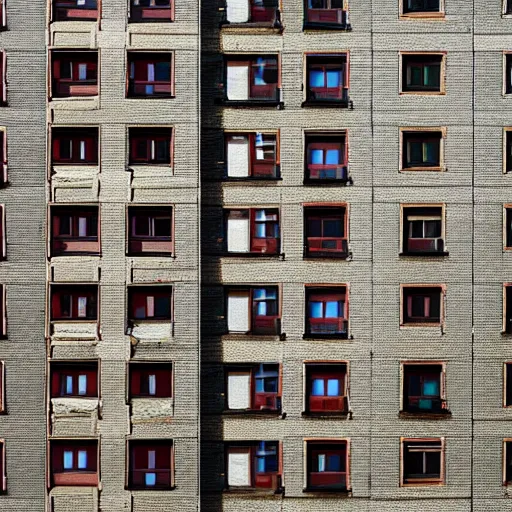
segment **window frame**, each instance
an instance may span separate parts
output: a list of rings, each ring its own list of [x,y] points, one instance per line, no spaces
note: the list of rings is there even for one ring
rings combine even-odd
[[[127,320],[128,326],[143,323],[169,323],[174,324],[175,320],[175,301],[176,287],[174,283],[145,283],[141,284],[128,284],[126,287]],[[150,297],[156,298],[157,294],[161,297],[165,297],[169,296],[169,305],[171,310],[169,317],[156,318],[155,316],[151,317],[147,316],[147,298]],[[134,304],[133,301],[134,299],[132,295],[136,293],[146,298],[146,303],[145,307],[146,315],[144,318],[135,318],[133,311]],[[168,296],[166,292],[171,293]],[[156,295],[148,295],[151,293]],[[154,303],[153,308],[156,309]],[[158,291],[159,289],[164,291]]]
[[[4,105],[4,107],[8,105],[7,94],[7,57],[5,49],[0,49],[0,72],[1,88],[0,107]],[[4,28],[1,29],[4,30]]]
[[[331,438],[322,438],[314,437],[312,438],[305,438],[303,442],[304,467],[304,487],[303,492],[308,493],[333,493],[346,494],[352,490],[351,483],[351,440],[349,437]],[[345,469],[345,489],[339,489],[317,488],[310,486],[310,476],[311,470],[310,451],[309,447],[313,446],[338,445],[345,446]],[[344,473],[340,471],[339,473]]]
[[[303,137],[304,171],[304,183],[309,185],[336,184],[340,183],[343,184],[349,181],[349,151],[348,130],[331,131],[329,130],[324,131],[316,130],[303,130]],[[320,165],[332,167],[335,164],[315,164],[309,163],[310,157],[310,145],[318,144],[324,152],[323,157],[325,161],[325,151],[329,145],[340,145],[340,156],[343,162],[335,166],[342,168],[342,178],[312,178],[309,166],[316,165]],[[320,173],[323,170],[319,169]]]
[[[436,486],[442,486],[446,485],[446,459],[445,454],[446,450],[445,441],[445,436],[441,437],[426,437],[422,438],[400,437],[400,487]],[[405,461],[406,451],[406,443],[414,443],[412,442],[437,443],[441,445],[440,450],[440,475],[439,479],[435,479],[413,482],[407,482],[405,474],[406,465]]]
[[[507,373],[507,369],[510,365],[511,371],[511,378],[512,376],[512,360],[506,360],[503,364],[503,401],[502,406],[506,409],[512,409],[512,378],[509,383],[509,380]],[[507,403],[507,388],[510,384],[511,388],[510,395],[510,403]]]
[[[100,303],[101,291],[99,283],[67,282],[52,282],[54,281],[48,283],[50,293],[49,294],[49,317],[51,323],[94,323],[99,325],[100,319],[101,304]],[[55,289],[70,289],[69,293],[72,298],[72,309],[75,309],[74,298],[79,296],[80,291],[75,293],[76,288],[80,289],[84,287],[89,288],[96,288],[96,318],[87,318],[87,312],[85,317],[76,317],[72,316],[68,317],[56,317],[54,311],[54,305]],[[78,302],[75,306],[78,312]],[[60,303],[58,309],[60,312]],[[63,295],[62,293],[57,296]]]
[[[6,375],[5,361],[0,359],[0,414],[4,414],[7,412],[6,409],[6,378],[5,373]]]
[[[0,129],[0,187],[5,186],[8,182],[8,158],[7,135],[7,128],[3,125]]]
[[[135,126],[127,126],[127,166],[148,166],[169,167],[174,172],[175,132],[175,126],[170,126],[150,125],[144,126],[137,125]],[[141,159],[135,159],[133,155],[134,153],[134,147],[132,146],[137,140],[146,141],[146,145],[154,140],[160,140],[169,140],[169,162],[165,163],[159,162],[150,158],[145,160]],[[146,129],[149,134],[149,138],[145,139],[140,136],[133,136],[138,130],[142,131]],[[157,134],[160,130],[162,134]],[[170,133],[163,133],[168,131]]]
[[[50,135],[49,140],[50,166],[68,166],[72,167],[77,166],[94,166],[98,167],[100,162],[100,126],[50,126]],[[87,158],[82,161],[75,161],[73,154],[70,159],[55,158],[57,150],[56,147],[60,148],[61,140],[64,138],[69,138],[74,146],[80,139],[81,136],[85,141],[90,140],[91,147],[88,151],[87,145],[85,148],[85,155],[89,152],[94,156],[91,160]],[[62,137],[61,131],[67,135],[67,137]]]
[[[445,158],[445,142],[447,134],[447,127],[399,127],[399,134],[400,145],[399,156],[399,172],[442,172],[446,171]],[[439,165],[432,166],[420,165],[409,166],[405,165],[407,158],[407,140],[417,134],[418,140],[421,135],[425,135],[430,133],[435,134],[440,134],[439,141]]]
[[[445,19],[445,0],[439,0],[439,11],[426,11],[408,12],[405,7],[406,0],[399,0],[399,18],[407,20],[408,19]]]
[[[254,0],[248,0],[249,8],[249,20],[245,22],[232,22],[227,19],[227,11],[228,7],[226,1],[226,11],[225,16],[221,24],[222,29],[233,27],[237,29],[246,28],[264,27],[274,29],[282,29],[280,18],[280,14],[282,9],[280,0],[275,0],[276,6],[272,7],[261,6],[262,9],[274,9],[273,18],[270,20],[254,20],[254,12],[252,11],[259,7],[254,5]]]
[[[170,0],[170,7],[168,8],[164,6],[136,6],[132,4],[134,0],[130,0],[128,4],[128,23],[150,23],[175,22],[175,0]],[[161,11],[165,15],[167,10],[169,12],[168,16],[144,17],[144,11],[149,10],[150,13],[153,8],[156,11]],[[138,15],[133,15],[141,10],[140,19]]]
[[[56,22],[67,21],[74,21],[85,22],[89,21],[94,22],[98,22],[101,18],[101,6],[102,0],[97,0],[96,2],[97,4],[95,8],[81,8],[77,6],[58,6],[58,0],[51,0],[50,17],[50,23]],[[91,11],[91,15],[79,16],[73,17],[69,19],[60,19],[58,12],[59,9],[66,10],[71,10],[84,11],[86,12]]]
[[[332,8],[332,4],[331,0],[327,0],[331,5],[331,7],[323,8],[309,8],[309,0],[304,0],[303,5],[303,10],[304,14],[303,19],[303,30],[312,30],[316,29],[323,30],[351,30],[351,26],[349,20],[348,0],[344,0],[342,8]],[[310,10],[325,11],[336,11],[338,20],[340,17],[342,21],[334,23],[332,22],[310,20]]]
[[[400,51],[398,52],[399,60],[399,95],[417,95],[438,96],[446,94],[446,71],[447,51]],[[439,91],[429,90],[405,90],[403,81],[404,69],[404,57],[411,57],[417,56],[419,57],[430,56],[440,56],[440,75],[439,80],[440,82]]]
[[[60,100],[66,100],[70,98],[79,98],[85,100],[99,97],[100,88],[101,66],[100,52],[96,49],[88,49],[84,48],[72,49],[60,49],[50,49],[48,62],[49,70],[49,88],[51,101]],[[95,69],[96,79],[81,79],[66,78],[62,79],[60,76],[60,68],[63,58],[69,60],[70,64],[73,68],[79,64],[83,64],[81,56],[85,54],[96,56]],[[62,80],[70,86],[81,86],[86,87],[85,93],[76,94],[68,93],[57,93],[58,86],[62,84]],[[58,77],[56,77],[55,69],[59,67]],[[71,59],[71,55],[76,55],[76,57]],[[90,63],[86,59],[85,64]]]
[[[172,99],[176,97],[176,74],[175,70],[176,62],[176,50],[125,50],[126,74],[126,86],[125,99],[134,99],[138,100],[145,99],[159,100]],[[133,63],[139,60],[147,65],[152,64],[154,65],[160,62],[168,62],[164,59],[158,60],[157,55],[167,56],[170,57],[170,82],[169,80],[170,91],[162,94],[137,94],[131,92],[131,88],[135,85],[135,74],[133,80],[131,77],[131,67]],[[153,86],[158,82],[164,82],[159,80],[137,80],[137,82],[152,82]],[[135,56],[134,60],[130,59]]]
[[[512,282],[504,282],[503,285],[503,298],[502,302],[503,306],[503,317],[502,334],[506,334],[508,335],[512,334]],[[508,310],[507,305],[507,292],[510,288],[510,296],[511,294],[510,300],[511,304],[510,319],[510,323],[507,319],[507,314]]]
[[[175,439],[147,438],[138,439],[132,438],[126,440],[125,452],[126,456],[125,473],[125,489],[133,491],[170,491],[175,489]],[[159,471],[169,471],[170,481],[168,486],[137,486],[133,484],[132,465],[133,454],[132,451],[134,446],[146,446],[147,452],[152,448],[160,447],[164,446],[169,448],[170,452],[169,469]],[[136,471],[145,471],[158,468],[144,468]]]
[[[505,203],[503,206],[503,249],[506,253],[512,250],[512,203]],[[508,231],[511,231],[509,236]],[[510,229],[508,228],[510,224]]]
[[[0,438],[0,493],[4,494],[7,490],[7,478],[6,457],[6,443],[4,438]]]
[[[399,256],[425,256],[429,257],[434,256],[446,256],[449,254],[446,249],[446,203],[400,203],[400,239]],[[409,240],[409,235],[406,239],[405,232],[408,214],[406,210],[417,209],[429,209],[438,208],[441,210],[441,238],[437,238],[443,241],[443,251],[409,251],[407,248],[407,244]],[[428,215],[419,214],[416,216],[428,218]],[[417,240],[427,240],[430,238],[420,238]]]
[[[167,360],[135,360],[131,359],[127,362],[126,403],[130,404],[132,400],[142,399],[159,400],[167,399],[168,400],[174,400],[175,390],[175,363]],[[141,394],[135,395],[133,389],[133,383],[132,378],[135,377],[134,372],[150,372],[149,367],[158,369],[153,371],[170,372],[170,379],[169,383],[170,391],[170,396],[164,395],[160,396],[157,392],[155,395],[147,394]],[[158,377],[156,380],[156,387],[158,384]],[[137,367],[146,367],[141,370]]]
[[[0,312],[2,316],[1,320],[0,329],[0,339],[5,339],[7,336],[7,310],[6,301],[7,289],[7,285],[3,284],[0,284],[0,302],[1,300],[0,308]]]
[[[445,324],[445,311],[446,289],[446,284],[440,284],[434,283],[430,284],[416,283],[411,284],[400,284],[400,329],[413,328],[429,328],[433,327],[438,328],[444,328]],[[439,288],[440,298],[440,317],[439,321],[425,322],[406,322],[405,308],[407,307],[405,293],[406,289],[419,289],[426,288],[432,289],[435,288]]]
[[[101,396],[101,369],[100,360],[96,359],[65,360],[59,359],[51,359],[49,363],[48,387],[50,400],[55,399],[69,398],[76,399],[95,399],[99,400]],[[71,372],[78,376],[82,372],[96,372],[94,383],[92,390],[96,389],[96,396],[91,392],[87,393],[90,383],[87,383],[86,392],[84,395],[76,394],[56,394],[55,386],[61,387],[62,376],[67,376],[64,372]],[[73,366],[77,369],[70,370]]]
[[[224,158],[223,162],[225,166],[224,179],[227,181],[246,181],[277,180],[282,179],[280,173],[281,162],[280,161],[280,129],[270,129],[262,131],[257,130],[253,131],[235,130],[224,130]],[[247,137],[248,141],[249,149],[248,176],[241,177],[231,176],[228,175],[228,149],[229,139],[236,136]],[[275,161],[266,165],[274,165],[274,176],[266,175],[255,175],[254,168],[256,160],[255,156],[256,150],[256,137],[259,132],[263,136],[275,136]]]

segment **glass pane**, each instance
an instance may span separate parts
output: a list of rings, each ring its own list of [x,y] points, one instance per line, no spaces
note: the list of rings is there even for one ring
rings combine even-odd
[[[67,216],[60,216],[59,234],[62,235],[71,235],[72,233],[71,227],[72,221],[71,217],[66,215]]]
[[[64,451],[63,460],[63,465],[64,469],[73,469],[73,452],[71,451]]]
[[[328,237],[339,237],[343,236],[342,225],[341,220],[333,219],[328,220],[324,220],[323,225],[323,236]]]
[[[171,236],[171,223],[170,218],[165,217],[153,218],[154,232],[154,236],[158,236],[169,237]]]
[[[256,315],[259,316],[266,316],[268,315],[267,310],[267,303],[265,302],[258,302],[257,304],[256,311]]]
[[[70,62],[68,61],[61,61],[60,66],[60,77],[64,79],[71,79],[72,77],[72,66]]]
[[[79,450],[78,453],[78,469],[87,469],[87,451],[83,450]]]
[[[254,69],[254,85],[265,85],[267,84],[265,80],[264,73],[265,75],[265,63],[266,65],[265,59],[261,57],[257,59],[255,68]]]
[[[412,316],[415,317],[422,317],[425,315],[424,302],[425,302],[423,296],[413,296],[412,299]]]
[[[341,79],[341,72],[336,70],[330,70],[332,71],[327,71],[327,87],[330,88],[338,88],[340,87]]]
[[[308,220],[308,236],[313,237],[321,237],[322,235],[322,223],[320,219],[312,219]]]
[[[155,486],[156,484],[156,473],[145,473],[145,485],[148,486]]]
[[[70,395],[73,394],[73,377],[71,376],[66,376],[66,394]]]
[[[319,454],[318,457],[318,472],[325,472],[326,470],[326,455],[324,454]]]
[[[278,379],[276,378],[265,378],[263,382],[264,382],[264,391],[267,392],[277,392],[278,390]]]
[[[412,375],[410,376],[409,377],[409,385],[408,394],[411,396],[420,396],[421,394],[421,379],[419,375]]]
[[[259,223],[255,224],[255,237],[260,238],[265,238],[266,236],[266,224],[262,223]]]
[[[159,62],[155,64],[155,80],[158,81],[169,82],[170,80],[170,63],[168,62]]]
[[[318,9],[324,8],[324,3],[325,5],[326,0],[309,0],[309,8],[313,8]]]
[[[155,317],[170,317],[170,297],[155,297],[154,305]]]
[[[423,159],[423,155],[422,144],[421,142],[409,142],[408,145],[409,164],[415,164],[422,163]]]
[[[139,215],[135,217],[135,234],[141,236],[147,236],[150,234],[149,231],[149,220],[147,216],[143,215]]]
[[[323,163],[323,150],[319,149],[312,149],[310,152],[310,163],[313,164],[318,165],[322,165]]]
[[[418,86],[424,85],[423,84],[422,74],[423,68],[419,66],[414,66],[410,65],[409,70],[410,81],[409,85]]]
[[[160,140],[156,142],[156,160],[160,162],[170,163],[169,146],[169,142],[165,140],[164,141]]]
[[[439,380],[431,377],[427,378],[425,378],[423,385],[423,395],[426,396],[440,396],[439,389]]]
[[[148,394],[151,395],[156,395],[156,375],[153,374],[148,376]]]
[[[79,144],[80,152],[80,160],[85,161],[86,159],[86,142],[82,140]]]
[[[425,237],[428,238],[436,238],[441,236],[441,220],[430,220],[424,222],[425,228]]]
[[[411,233],[410,237],[413,238],[422,238],[424,237],[423,232],[423,225],[424,221],[420,220],[410,221],[410,233]]]
[[[310,318],[323,318],[323,303],[321,302],[310,302]]]
[[[325,317],[328,318],[339,318],[340,314],[339,309],[339,302],[337,301],[328,301],[327,303],[326,301],[325,312]]]
[[[408,475],[419,475],[423,474],[423,452],[410,452],[409,449],[406,458],[406,462],[405,473]]]
[[[148,453],[148,469],[155,469],[156,467],[156,451],[154,450],[149,450]]]
[[[330,149],[326,151],[326,156],[325,163],[331,165],[338,165],[340,162],[340,151],[337,149]]]
[[[267,290],[258,288],[253,290],[253,296],[255,300],[264,300],[266,297],[266,291]]]
[[[438,88],[440,84],[440,64],[432,64],[424,67],[425,84],[426,86]]]
[[[327,470],[337,472],[341,471],[341,459],[340,455],[334,454],[333,455],[329,455],[327,459]]]
[[[82,63],[78,65],[78,79],[81,80],[86,80],[87,76],[87,64]]]
[[[340,396],[340,391],[339,380],[337,379],[328,379],[327,384],[327,396]]]
[[[311,395],[314,396],[325,396],[324,391],[324,380],[322,379],[313,379],[312,384],[312,388]]]
[[[440,475],[441,467],[441,456],[440,452],[429,452],[425,453],[426,461],[426,473],[429,475]]]
[[[436,142],[427,142],[423,144],[423,158],[425,162],[431,165],[438,164],[439,160],[439,144]]]
[[[61,159],[71,159],[72,155],[72,140],[70,139],[61,139],[60,144],[60,155],[59,155]]]
[[[78,394],[81,395],[86,395],[87,391],[87,375],[79,375],[78,378]]]
[[[264,379],[262,378],[257,378],[255,382],[255,391],[258,392],[263,392],[265,391],[264,386]]]
[[[309,79],[310,87],[324,87],[325,85],[325,76],[323,71],[317,70],[311,70],[309,74]]]
[[[264,473],[266,469],[265,466],[265,457],[256,457],[256,472],[259,473]]]
[[[266,220],[265,210],[256,210],[255,215],[255,220],[258,221],[262,221]]]

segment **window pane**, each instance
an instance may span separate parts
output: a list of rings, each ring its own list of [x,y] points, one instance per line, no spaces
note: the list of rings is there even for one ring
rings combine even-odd
[[[312,388],[311,395],[314,396],[325,396],[324,389],[324,380],[322,379],[313,379],[312,384]]]
[[[259,223],[255,224],[255,237],[260,238],[265,238],[266,236],[266,224],[262,223]]]
[[[258,392],[263,392],[265,391],[264,386],[264,379],[262,378],[257,378],[255,382],[255,391]]]
[[[71,159],[72,155],[72,140],[70,139],[61,139],[60,142],[60,155],[59,155],[61,159],[67,159],[65,160]]]
[[[328,379],[327,384],[327,396],[340,396],[339,381],[338,379]]]
[[[161,141],[156,141],[156,160],[160,162],[170,162],[169,148],[169,144],[168,141],[163,141],[159,140]]]
[[[158,81],[162,81],[166,82],[170,81],[170,63],[168,62],[158,62],[155,66],[155,80]]]
[[[326,470],[326,455],[324,454],[319,454],[318,457],[318,472],[325,472]]]
[[[61,315],[63,317],[71,317],[71,296],[69,295],[62,295],[60,299]]]
[[[170,297],[155,297],[154,305],[155,317],[170,317]]]
[[[439,380],[431,377],[427,378],[425,378],[423,386],[423,395],[426,396],[438,396],[440,395],[439,390]]]
[[[66,376],[66,394],[70,395],[73,394],[73,377],[71,376]]]
[[[406,459],[405,473],[408,475],[419,475],[423,474],[423,452],[410,452],[408,448]]]
[[[323,318],[323,303],[321,302],[310,302],[310,318]]]
[[[441,236],[441,220],[430,220],[424,222],[425,228],[425,237],[428,238],[436,238]]]
[[[423,221],[421,220],[416,220],[414,221],[410,221],[410,233],[411,233],[410,237],[413,238],[423,238]]]
[[[411,396],[420,396],[421,394],[421,380],[419,375],[412,375],[410,376],[409,377],[409,385],[408,394]]]
[[[425,302],[423,296],[413,296],[412,299],[412,316],[415,317],[422,317],[425,315],[424,302]]]
[[[136,157],[140,159],[147,159],[148,157],[147,151],[148,147],[147,142],[146,140],[138,140],[135,145],[135,147]]]
[[[147,216],[143,215],[137,215],[135,218],[135,234],[141,236],[147,236],[150,234],[149,231],[149,221]]]
[[[155,486],[156,484],[156,473],[146,473],[145,476],[145,485],[148,486]]]
[[[311,70],[309,75],[310,87],[324,87],[325,83],[324,76],[325,76],[323,71],[315,70]]]
[[[425,454],[426,458],[426,474],[431,475],[440,475],[441,467],[441,456],[440,452],[429,452]]]
[[[413,85],[418,86],[423,85],[422,74],[423,68],[419,66],[413,66],[411,65],[409,69],[410,75],[410,84],[408,85]]]
[[[330,149],[326,151],[326,159],[325,163],[331,165],[338,165],[340,162],[340,151],[337,149]]]
[[[267,392],[277,392],[278,390],[278,379],[276,378],[265,378],[263,382],[264,382],[264,391]]]
[[[148,453],[148,469],[155,469],[156,467],[156,451],[154,450],[149,450]]]
[[[336,301],[327,301],[326,304],[325,317],[328,318],[339,318],[340,314],[339,313],[339,303]]]
[[[341,459],[340,455],[334,454],[333,455],[329,455],[327,459],[327,470],[330,471],[334,471],[336,472],[341,471]]]
[[[158,236],[171,237],[171,223],[170,218],[165,218],[160,217],[160,218],[153,218],[154,232],[154,236]]]
[[[156,375],[149,375],[148,378],[148,394],[151,395],[156,395]]]
[[[87,64],[82,63],[78,65],[78,75],[79,73],[78,79],[81,80],[86,80],[87,76]]]
[[[323,236],[328,237],[339,237],[343,236],[342,229],[342,221],[335,219],[331,219],[327,220],[324,220],[323,225]]]
[[[63,465],[64,469],[73,469],[73,452],[71,451],[64,451],[63,460]]]
[[[85,375],[79,375],[78,378],[78,394],[81,395],[86,395],[87,391],[87,376]]]
[[[78,469],[87,469],[87,451],[85,450],[79,450],[78,453]]]
[[[431,165],[438,164],[439,160],[439,143],[434,141],[430,142],[423,143],[423,160],[427,163]]]
[[[432,64],[424,66],[424,82],[426,86],[433,87],[439,87],[440,83],[440,64]]]
[[[409,164],[417,164],[423,162],[423,148],[421,142],[409,142],[408,145],[409,160]]]
[[[65,215],[59,217],[59,235],[70,235],[72,234],[71,223],[72,225],[72,220],[70,216]]]
[[[87,221],[88,219],[84,217],[79,217],[78,222],[78,235],[79,237],[83,237],[87,236]]]
[[[310,152],[310,163],[313,164],[318,165],[322,165],[323,163],[323,150],[319,149],[312,149]]]
[[[341,80],[341,73],[342,72],[333,70],[331,71],[327,71],[327,87],[330,88],[337,88],[340,86]]]
[[[72,66],[70,62],[68,61],[61,61],[60,66],[60,77],[64,79],[71,79],[72,77]]]

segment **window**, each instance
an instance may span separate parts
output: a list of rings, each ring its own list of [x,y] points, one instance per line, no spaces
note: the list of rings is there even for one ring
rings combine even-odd
[[[504,129],[504,145],[503,168],[503,172],[508,173],[512,172],[512,128],[508,127]]]
[[[4,440],[0,440],[0,491],[6,491],[7,489],[6,463],[5,444]]]
[[[51,398],[98,398],[98,361],[76,362],[54,362],[50,362],[51,386]]]
[[[444,244],[444,217],[443,206],[402,206],[402,226],[403,230],[402,239],[403,244],[402,249],[402,254],[407,255],[446,255]]]
[[[84,21],[96,21],[98,18],[98,0],[54,0],[53,17],[54,21],[75,21],[79,20]]]
[[[5,130],[0,129],[0,186],[6,184],[8,180],[7,171],[8,168],[7,163],[7,138]]]
[[[324,207],[308,206],[304,208],[305,222],[305,257],[321,257],[326,258],[343,257],[347,257],[348,253],[348,244],[347,235],[348,227],[347,208],[344,206],[334,206]]]
[[[173,133],[171,128],[129,128],[129,144],[130,148],[129,163],[138,165],[145,164],[170,166],[172,162],[172,149]]]
[[[128,67],[129,71],[128,90],[128,97],[155,97],[168,98],[174,96],[174,71],[173,54],[168,52],[150,53],[128,52]]]
[[[329,104],[344,105],[348,104],[348,54],[308,54],[305,59],[306,61],[306,104]]]
[[[442,318],[443,306],[442,301],[444,294],[444,290],[442,286],[423,286],[417,287],[412,285],[402,287],[403,300],[402,325],[438,325],[442,323]]]
[[[510,0],[505,0],[504,3],[504,14],[512,14],[512,1]]]
[[[163,22],[169,22],[174,21],[174,0],[131,0],[130,7],[130,22],[148,22],[152,21]]]
[[[349,409],[348,404],[348,379],[347,364],[343,363],[309,363],[305,365],[306,375],[306,413],[347,413]]]
[[[226,377],[226,409],[232,411],[279,411],[281,408],[280,385],[280,371],[279,364],[269,363],[261,363],[259,364],[232,366],[226,367],[225,373]]]
[[[317,440],[319,441],[306,441],[307,451],[307,491],[346,491],[349,489],[348,450],[348,441]]]
[[[50,208],[52,223],[52,231],[51,235],[52,245],[52,256],[65,255],[99,254],[100,250],[100,246],[98,233],[99,229],[99,210],[98,206],[81,205],[71,206],[52,205]]]
[[[132,361],[129,365],[129,383],[130,398],[172,398],[172,364],[159,362],[141,363]]]
[[[272,26],[279,23],[279,0],[226,0],[226,21],[231,24],[244,24],[246,23],[268,25]]]
[[[94,321],[98,319],[98,285],[88,285],[68,284],[66,285],[51,285],[51,320]]]
[[[5,338],[7,335],[7,319],[6,296],[6,285],[0,285],[0,312],[1,316],[0,325],[0,338]]]
[[[52,484],[55,486],[97,486],[99,481],[98,468],[98,444],[97,440],[85,439],[81,440],[53,440],[50,442],[51,458],[51,470]]]
[[[7,0],[0,0],[0,30],[5,29],[7,24],[6,15],[6,10],[5,1]]]
[[[52,165],[64,164],[81,165],[81,164],[94,165],[98,165],[98,127],[77,128],[66,127],[64,128],[52,128]]]
[[[305,28],[319,28],[323,29],[327,28],[342,29],[349,29],[350,27],[348,15],[348,11],[344,9],[344,0],[305,0],[305,14],[306,12]]]
[[[401,130],[402,144],[402,155],[401,170],[408,171],[416,170],[433,171],[438,171],[442,170],[443,131],[411,131]]]
[[[69,97],[96,96],[98,93],[98,51],[52,51],[52,98]]]
[[[279,296],[278,287],[274,286],[268,286],[264,287],[236,288],[228,288],[227,293],[227,322],[228,332],[233,333],[244,333],[256,335],[276,335],[280,333],[280,315],[278,297]]]
[[[241,489],[266,489],[279,490],[280,484],[279,443],[276,441],[257,441],[253,442],[230,443],[226,445],[226,472],[227,488],[230,490]]]
[[[6,69],[6,53],[4,50],[0,50],[0,78],[1,82],[0,87],[0,106],[7,106],[7,82],[6,78],[7,74]]]
[[[402,13],[405,15],[416,15],[431,16],[434,14],[442,14],[442,4],[443,0],[402,0]]]
[[[254,132],[256,133],[234,134],[230,133],[226,135],[226,143],[227,177],[238,179],[265,179],[278,178],[280,174],[278,143],[278,136],[274,133],[268,133]]]
[[[512,54],[506,53],[504,54],[505,64],[505,71],[504,90],[505,94],[512,94]]]
[[[306,147],[305,180],[309,183],[340,182],[346,182],[348,179],[348,171],[347,167],[348,155],[348,147],[346,143],[346,135],[343,131],[339,133],[327,133],[307,134],[305,139]]]
[[[444,439],[439,439],[428,438],[426,439],[402,439],[402,474],[401,485],[407,485],[444,484]]]
[[[129,318],[132,321],[149,320],[155,320],[172,321],[172,286],[133,286],[128,288],[129,310]]]
[[[506,334],[512,334],[512,284],[506,283],[504,286],[504,329],[503,329]]]
[[[248,55],[238,56],[230,55],[226,57],[226,85],[225,89],[226,99],[231,102],[255,102],[276,104],[280,99],[279,64],[277,55],[270,55],[252,56]]]
[[[512,485],[512,439],[506,438],[503,442],[503,485]]]
[[[5,407],[5,365],[4,361],[0,361],[0,413],[1,413],[5,412],[6,408]],[[1,471],[0,472],[0,479],[1,477]],[[1,461],[0,464],[1,465]],[[0,467],[1,470],[1,466]]]
[[[173,473],[174,461],[173,443],[172,440],[151,440],[137,441],[133,440],[128,442],[129,458],[128,483],[128,487],[135,490],[142,489],[171,489],[174,485],[174,477]]]
[[[403,411],[410,413],[444,413],[448,412],[445,396],[445,371],[444,364],[424,363],[404,363],[402,366],[403,378]]]
[[[227,239],[227,251],[231,253],[278,254],[280,247],[279,218],[279,210],[270,208],[260,209],[252,208],[254,209],[234,210],[225,210],[225,216]]]
[[[512,407],[512,362],[506,362],[504,365],[504,407]]]
[[[411,53],[401,54],[402,64],[402,74],[401,93],[444,93],[444,75],[445,55],[428,53],[424,54]]]
[[[173,239],[173,208],[169,206],[148,207],[130,206],[128,209],[128,253],[134,255],[172,255],[174,250]]]
[[[7,249],[6,244],[7,246],[6,235],[6,221],[5,216],[6,218],[5,206],[0,204],[0,238],[1,242],[0,253],[0,260],[5,260],[7,256],[6,249]]]
[[[306,337],[332,337],[346,339],[348,336],[348,302],[346,290],[345,286],[333,287],[314,287],[306,286],[306,293],[307,310],[306,319]]]

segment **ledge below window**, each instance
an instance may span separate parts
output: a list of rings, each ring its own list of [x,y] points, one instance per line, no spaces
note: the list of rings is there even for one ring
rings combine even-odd
[[[442,257],[449,256],[449,252],[447,251],[440,252],[418,251],[413,252],[405,251],[399,253],[399,256],[412,257],[416,256],[423,257]]]
[[[317,495],[325,494],[330,495],[335,494],[340,496],[341,497],[345,496],[346,497],[351,497],[352,495],[352,491],[348,489],[342,490],[344,489],[322,489],[306,487],[302,489],[304,493],[313,493]]]
[[[332,419],[341,419],[339,418],[345,419],[352,416],[352,411],[336,411],[328,412],[330,411],[318,412],[314,412],[304,411],[300,414],[303,418],[316,419],[321,419],[325,420]]]
[[[282,411],[280,410],[225,410],[220,414],[223,416],[249,417],[277,417],[281,415]]]
[[[399,411],[399,417],[403,419],[448,419],[452,417],[452,414],[450,410],[443,410],[441,411],[431,412],[425,411],[419,412]]]
[[[341,339],[345,340],[350,338],[349,337],[348,333],[325,334],[304,333],[303,335],[303,339],[306,340],[310,340],[308,339],[315,340],[320,340],[322,339],[331,340]]]
[[[216,99],[214,104],[222,105],[226,107],[256,107],[260,108],[265,107],[269,107],[276,108],[280,110],[284,109],[284,102],[277,100],[239,100]]]
[[[275,259],[280,257],[284,257],[284,253],[275,253],[253,252],[229,252],[225,251],[217,254],[219,257],[227,257],[244,258],[248,257],[249,258],[265,258]]]
[[[330,23],[308,22],[303,23],[303,31],[310,30],[322,30],[345,31],[351,31],[352,29],[351,24],[345,24],[347,23],[339,24]]]
[[[304,185],[313,186],[340,185],[345,185],[348,183],[352,183],[352,180],[349,176],[345,179],[314,179],[306,178],[302,181]]]
[[[272,489],[267,489],[245,488],[239,489],[225,489],[221,492],[226,495],[230,495],[254,497],[271,498],[275,496],[284,494],[284,488]]]
[[[353,104],[352,100],[347,100],[339,99],[341,100],[332,99],[320,100],[316,100],[310,99],[312,100],[306,100],[300,105],[303,107],[311,107],[315,108],[330,107],[349,108],[353,111]]]
[[[239,183],[248,184],[252,182],[255,182],[261,185],[261,182],[271,182],[282,181],[282,177],[279,176],[275,177],[231,177],[225,176],[220,179],[224,182],[233,183]]]

